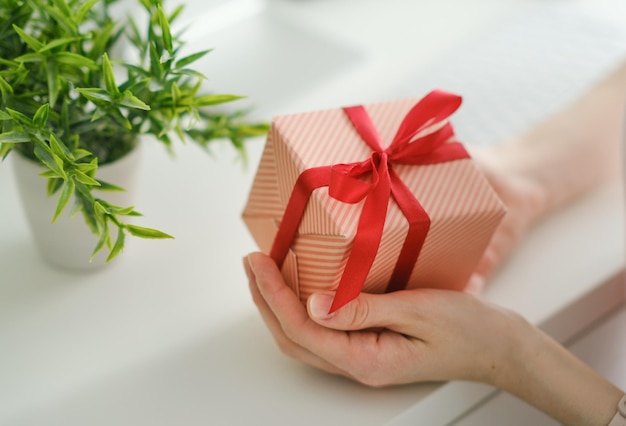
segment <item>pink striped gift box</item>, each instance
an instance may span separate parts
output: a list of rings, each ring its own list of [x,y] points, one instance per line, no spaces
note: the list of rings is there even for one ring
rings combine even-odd
[[[405,288],[424,287],[463,290],[468,280],[505,212],[504,206],[470,157],[441,163],[422,165],[392,164],[393,168],[428,214],[431,224],[418,257]],[[296,180],[303,171],[311,168],[367,160],[372,154],[372,148],[365,143],[342,109],[340,108],[274,117],[242,218],[261,250],[269,254]],[[352,248],[358,223],[363,207],[363,200],[352,205],[331,198],[327,187],[321,187],[312,193],[282,268],[284,279],[304,303],[313,292],[336,290]],[[407,220],[394,199],[390,198],[378,251],[362,288],[363,292],[378,293],[386,291],[408,230]],[[414,98],[363,105],[384,143],[389,145],[406,115],[419,100]],[[444,123],[427,123],[415,137],[437,131]],[[456,143],[453,135],[447,143]]]

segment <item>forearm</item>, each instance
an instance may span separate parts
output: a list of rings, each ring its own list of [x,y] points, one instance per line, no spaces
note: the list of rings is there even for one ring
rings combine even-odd
[[[543,211],[548,212],[607,180],[616,176],[622,165],[621,140],[624,130],[624,122],[626,102],[626,63],[600,83],[566,109],[550,117],[515,141],[495,148],[492,153],[492,166],[500,168],[507,173],[513,173],[536,183],[543,193]]]
[[[529,204],[532,217],[539,217],[619,174],[623,159],[621,140],[625,130],[626,104],[626,63],[569,107],[549,119],[511,143],[502,145],[489,152],[483,160],[489,162],[490,167],[519,178],[534,188]],[[517,333],[502,338],[512,342],[510,351],[503,363],[508,368],[492,376],[495,385],[515,395],[567,425],[606,425],[615,413],[618,401],[623,393],[549,337],[523,322],[516,326]]]
[[[512,346],[516,349],[508,362],[508,368],[492,378],[493,384],[507,391],[543,411],[565,425],[607,425],[615,413],[623,392],[610,383],[551,338],[528,324],[518,325],[515,339],[520,339]]]

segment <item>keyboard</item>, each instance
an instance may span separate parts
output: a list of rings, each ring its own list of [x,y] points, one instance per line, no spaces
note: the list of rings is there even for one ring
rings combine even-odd
[[[460,141],[478,146],[499,143],[519,134],[581,95],[590,86],[626,59],[626,26],[597,19],[578,8],[570,7],[574,2],[543,2],[530,2],[520,9],[490,24],[427,68],[417,71],[391,91],[390,97],[404,97],[426,92],[436,87],[461,94],[464,98],[464,104],[452,119]]]

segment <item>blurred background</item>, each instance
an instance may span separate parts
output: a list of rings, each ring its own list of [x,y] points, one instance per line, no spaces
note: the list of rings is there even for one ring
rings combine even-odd
[[[159,146],[147,146],[139,205],[147,220],[177,237],[172,242],[131,241],[114,267],[87,276],[51,269],[36,255],[15,191],[11,167],[0,163],[0,402],[1,426],[276,424],[330,424],[329,413],[342,424],[383,425],[438,389],[432,384],[383,390],[369,389],[307,369],[280,355],[250,300],[240,257],[256,248],[239,218],[265,141],[261,137],[247,146],[248,159],[245,166],[228,143],[212,146],[212,159],[192,144],[177,148],[174,160]],[[249,108],[253,117],[269,121],[274,115],[422,95],[436,86],[463,95],[465,103],[452,119],[462,142],[484,146],[508,139],[572,100],[626,57],[626,1],[617,0],[189,0],[173,30],[182,32],[189,53],[213,48],[196,66],[207,76],[208,90],[248,96],[237,107]],[[567,280],[596,273],[586,285],[597,285],[614,263],[622,262],[623,238],[616,230],[624,216],[618,205],[599,198],[560,218],[559,226],[541,229],[529,242],[496,293],[497,301],[524,313],[534,323],[558,316],[579,288]],[[601,242],[609,263],[597,262],[596,269],[576,265],[576,255],[591,237]],[[551,299],[539,281],[520,284],[522,277],[550,277],[559,284]],[[610,231],[584,226],[601,209]],[[532,421],[522,416],[526,424],[551,424],[544,416]],[[561,238],[575,224],[576,235]],[[171,0],[170,11],[181,0]]]

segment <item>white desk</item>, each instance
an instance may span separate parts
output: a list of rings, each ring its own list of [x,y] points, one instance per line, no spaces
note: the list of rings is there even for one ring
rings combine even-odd
[[[486,386],[462,383],[430,384],[371,390],[340,378],[328,376],[281,356],[251,302],[240,258],[256,248],[239,218],[261,149],[262,140],[249,144],[250,169],[243,172],[229,147],[216,144],[216,158],[210,158],[194,146],[177,147],[177,159],[170,159],[160,146],[147,146],[138,210],[145,214],[144,225],[159,227],[176,236],[174,241],[131,240],[122,258],[109,268],[87,276],[50,269],[37,255],[19,205],[10,166],[0,165],[0,372],[0,425],[71,425],[344,424],[447,424],[494,392]],[[538,225],[492,282],[485,297],[519,311],[563,341],[569,338],[625,299],[618,275],[624,266],[623,212],[620,185],[608,185]],[[358,68],[347,68],[294,99],[275,104],[263,114],[348,104],[380,98],[408,73],[429,62],[480,26],[521,2],[496,0],[429,2],[427,8],[402,1],[322,0],[275,5],[277,12],[299,25],[337,36],[351,47],[368,46],[367,60]],[[616,2],[587,0],[572,3],[605,17],[603,6]],[[402,51],[409,45],[417,54],[406,59]],[[446,15],[447,25],[428,17]],[[438,43],[414,43],[428,38]]]

